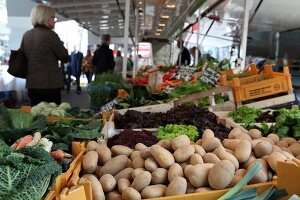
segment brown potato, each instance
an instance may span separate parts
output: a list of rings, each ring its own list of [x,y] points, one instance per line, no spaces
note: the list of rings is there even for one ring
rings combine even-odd
[[[114,177],[116,180],[117,181],[122,178],[125,178],[129,180],[130,181],[132,180],[132,176],[133,168],[126,168],[122,170],[119,172],[119,173],[114,176]]]
[[[272,139],[275,144],[278,142],[279,142],[280,139],[278,135],[271,133],[273,134],[269,134],[267,137],[267,138]]]
[[[258,142],[255,146],[254,150],[256,157],[260,158],[261,157],[265,155],[267,155],[271,154],[272,150],[272,145],[270,143],[265,141],[260,141],[262,142]]]
[[[172,140],[170,139],[165,139],[167,140],[162,140],[157,143],[157,145],[159,145],[164,148],[171,152],[173,152],[172,144]]]
[[[99,160],[98,158],[100,165],[104,165],[112,158],[110,149],[104,144],[99,144],[96,150],[98,154]]]
[[[164,196],[167,186],[160,184],[156,184],[158,185],[153,185],[145,187],[142,191],[141,194],[143,199],[157,198],[162,197]]]
[[[133,180],[140,172],[146,171],[146,169],[144,168],[136,168],[138,169],[134,169],[132,172],[132,176]]]
[[[217,138],[209,138],[205,140],[203,140],[202,145],[202,146],[206,152],[211,152],[215,150],[215,149],[221,145],[222,145],[219,139]]]
[[[188,175],[188,179],[192,185],[196,188],[202,187],[204,186],[208,186],[208,174],[211,169],[214,165],[215,164],[205,163],[203,164],[198,164],[192,167],[189,171]]]
[[[172,196],[176,195],[185,194],[187,189],[187,182],[185,178],[181,177],[177,177],[173,179],[168,186],[166,190],[165,196]]]
[[[92,192],[93,196],[93,199],[96,200],[105,200],[105,196],[101,185],[99,181],[98,180],[95,175],[89,174],[84,174],[79,182],[80,183],[85,180],[82,179],[86,179],[90,181],[91,183],[93,194]]]
[[[152,175],[151,184],[155,185],[156,184],[163,184],[167,182],[168,178],[168,170],[167,170],[163,168],[159,168],[155,169],[152,173]]]
[[[268,167],[269,167],[267,162],[265,160],[261,159],[258,159],[249,164],[247,171],[248,170],[256,163],[254,162],[258,162],[261,163],[262,167],[254,176],[249,182],[249,184],[253,184],[258,183],[267,182],[268,180]]]
[[[237,160],[241,163],[242,163],[246,162],[249,158],[251,154],[252,150],[252,147],[250,142],[246,140],[241,140],[237,145],[235,149],[234,154]]]
[[[145,160],[149,157],[153,156],[152,155],[150,152],[150,147],[148,147],[146,148],[141,151],[140,152],[141,157]]]
[[[206,153],[202,146],[200,146],[196,144],[197,145],[193,145],[193,146],[195,149],[195,153],[200,154],[198,155],[202,156]]]
[[[262,137],[261,131],[257,129],[251,129],[246,133],[253,139],[258,139]]]
[[[195,187],[189,182],[187,182],[187,189],[186,194],[194,193],[195,191]]]
[[[143,158],[141,156],[141,152],[140,151],[136,151],[136,150],[132,152],[130,156],[130,159],[133,160],[136,158]]]
[[[288,148],[292,154],[296,157],[299,155],[300,155],[300,144],[299,143],[295,143],[291,145],[288,147]]]
[[[132,166],[134,169],[139,168],[144,168],[145,167],[145,163],[144,159],[140,158],[134,158],[136,159],[132,160]]]
[[[183,171],[183,170],[179,164],[177,163],[173,163],[175,164],[172,164],[168,171],[168,179],[170,183],[174,178],[178,176],[182,177],[184,176]]]
[[[121,195],[118,191],[114,190],[115,191],[112,191],[106,194],[106,199],[109,200],[122,200],[122,196]]]
[[[232,180],[228,186],[226,187],[230,188],[235,186],[243,177],[239,175],[237,175],[235,174]]]
[[[102,186],[104,192],[109,192],[113,190],[114,190],[115,186],[116,188],[117,182],[114,177],[110,174],[106,174],[104,175],[100,178],[100,182]]]
[[[120,145],[114,145],[111,149],[111,151],[113,156],[124,155],[128,157],[130,157],[130,155],[133,151],[133,150],[126,146]]]
[[[89,141],[87,145],[87,149],[86,147],[87,151],[96,151],[97,147],[98,147],[98,143],[95,141]]]
[[[212,153],[207,153],[202,157],[205,164],[206,163],[214,163],[214,164],[220,161],[220,158],[214,154]]]
[[[158,164],[162,167],[168,169],[174,162],[175,164],[175,160],[172,154],[167,150],[158,145],[153,145],[152,147],[151,145],[150,151],[152,155]]]
[[[178,148],[179,148],[183,146],[188,145],[190,144],[190,140],[188,136],[186,135],[181,135],[177,137],[172,140],[172,147],[175,152]]]
[[[245,169],[239,169],[235,171],[235,175],[238,175],[243,177],[247,172],[247,170]]]
[[[133,188],[129,187],[125,189],[122,194],[122,199],[125,200],[141,200],[141,194]]]
[[[176,162],[180,163],[185,162],[185,161],[190,159],[190,157],[194,154],[195,150],[195,148],[191,145],[185,145],[187,146],[183,146],[179,148],[175,151],[173,155],[176,161]]]
[[[140,151],[148,147],[142,143],[137,143],[135,146],[135,150]]]
[[[209,187],[199,187],[201,188],[197,188],[195,191],[195,193],[199,193],[204,192],[212,191],[213,189]]]
[[[234,151],[237,146],[242,140],[238,139],[224,139],[222,143],[225,148],[229,149]]]
[[[297,140],[294,138],[290,137],[286,137],[281,139],[282,141],[286,141],[287,142],[289,146],[295,143],[297,143]]]
[[[146,187],[150,185],[151,179],[151,173],[147,171],[143,171],[143,172],[138,173],[136,177],[134,179],[131,185],[131,187],[135,189],[139,192],[143,190]]]
[[[238,128],[233,128],[230,132],[228,136],[229,139],[235,139],[237,135],[238,135],[243,132]]]
[[[153,157],[150,157],[146,159],[145,162],[145,168],[150,172],[152,172],[160,166],[158,164]]]
[[[204,162],[201,156],[200,155],[195,153],[195,154],[192,155],[190,159],[190,163],[191,165],[195,165],[204,163]]]
[[[82,167],[85,173],[94,173],[96,171],[97,167],[98,159],[98,155],[96,151],[90,151],[88,152],[84,155],[82,163]]]
[[[129,187],[130,187],[131,183],[129,182],[130,181],[124,178],[120,178],[122,179],[119,179],[117,183],[119,184],[117,184],[118,186],[118,190],[122,195],[123,190]]]
[[[128,157],[124,155],[121,155],[117,156],[108,161],[101,169],[99,175],[100,177],[105,174],[110,174],[114,176],[122,170],[126,168],[127,164]]]
[[[277,163],[278,161],[282,161],[286,160],[286,158],[282,153],[278,152],[274,152],[270,154],[268,159],[268,163],[272,170],[277,173]]]
[[[218,157],[222,160],[228,160],[234,164],[235,168],[235,170],[239,169],[239,162],[235,156],[225,151],[221,151],[218,153]]]
[[[190,171],[193,167],[193,165],[188,165],[183,169],[184,171],[184,175],[187,179],[189,176]]]
[[[231,182],[234,176],[235,168],[233,163],[228,160],[222,160],[214,165],[209,172],[208,176],[208,180],[210,187],[212,187],[214,189],[223,189],[227,187]]]
[[[279,147],[283,147],[287,148],[289,146],[287,142],[288,141],[282,140],[278,142],[275,144]]]
[[[211,129],[208,129],[204,130],[204,131],[202,135],[202,139],[204,140],[210,138],[214,138],[215,136],[214,137],[214,133]]]

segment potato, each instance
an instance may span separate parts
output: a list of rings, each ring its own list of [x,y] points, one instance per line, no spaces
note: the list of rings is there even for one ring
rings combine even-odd
[[[122,178],[125,178],[129,180],[130,181],[132,180],[132,176],[133,168],[126,168],[122,170],[113,177],[117,180],[115,181],[117,181]]]
[[[289,137],[284,137],[286,138],[282,138],[281,141],[286,141],[287,142],[289,146],[295,143],[297,143],[297,140],[295,138]]]
[[[202,156],[206,153],[202,146],[197,145],[193,145],[193,146],[195,149],[195,153],[200,154],[198,155]]]
[[[243,132],[241,133],[234,138],[237,139],[252,141],[250,140],[252,140],[250,136],[246,133]]]
[[[98,159],[98,155],[96,151],[90,151],[86,153],[83,158],[82,165],[84,172],[89,173],[94,173],[96,171],[97,167]]]
[[[147,171],[144,171],[137,174],[137,175],[134,179],[131,185],[131,187],[135,189],[139,192],[143,190],[145,187],[149,186],[149,185],[151,181],[151,173]]]
[[[184,175],[185,177],[189,177],[190,170],[195,166],[192,165],[188,165],[182,170],[184,171]]]
[[[281,150],[289,153],[292,154],[292,153],[288,148],[284,147],[280,147]]]
[[[187,182],[187,189],[186,194],[194,193],[195,189],[195,187],[189,182]]]
[[[189,171],[188,175],[188,179],[192,185],[196,188],[197,188],[209,185],[208,184],[208,175],[209,171],[214,165],[215,164],[205,163],[203,164],[198,164],[192,167]]]
[[[114,190],[115,191],[112,191],[106,194],[106,199],[109,200],[122,200],[122,196],[121,195],[118,191]]]
[[[265,160],[261,159],[257,159],[250,163],[250,164],[247,169],[248,170],[257,162],[259,162],[262,166],[262,167],[254,176],[249,182],[249,184],[253,184],[258,183],[267,182],[268,180],[268,167],[269,167],[267,162]]]
[[[246,133],[253,139],[258,139],[262,137],[261,132],[260,130],[256,129],[251,129]]]
[[[95,141],[90,141],[89,143],[88,141],[87,148],[86,147],[87,151],[96,151],[97,147],[98,147],[98,143]]]
[[[261,159],[265,160],[267,163],[269,156],[270,155],[264,155],[266,156],[262,156]]]
[[[214,133],[211,129],[208,129],[204,130],[204,131],[202,135],[202,139],[204,140],[210,138],[214,138],[215,136],[214,137]]]
[[[261,134],[260,130],[256,129],[250,129],[247,133],[251,138],[252,139],[257,139],[261,138]]]
[[[275,144],[279,147],[286,147],[287,148],[289,146],[287,142],[288,141],[282,140],[278,142]]]
[[[103,166],[98,166],[97,165],[96,170],[94,174],[98,176],[99,176],[100,171],[102,167]]]
[[[146,171],[146,169],[144,168],[136,168],[138,169],[134,169],[132,173],[132,177],[133,179],[141,172]]]
[[[156,161],[161,167],[166,168],[168,169],[175,161],[173,155],[167,150],[158,145],[153,145],[150,149],[150,151],[152,155]]]
[[[291,154],[285,151],[280,152],[289,160],[291,160],[296,157],[293,156],[293,154]]]
[[[246,168],[247,168],[250,163],[254,160],[256,160],[256,158],[253,152],[252,152],[249,158],[246,162],[243,163],[241,167]]]
[[[280,139],[278,135],[271,133],[273,134],[269,134],[267,137],[267,138],[272,139],[275,144],[278,142],[279,142]]]
[[[212,153],[207,153],[202,157],[205,164],[206,163],[214,163],[214,164],[220,161],[220,158],[214,154]]]
[[[150,147],[148,147],[146,148],[141,151],[140,152],[141,157],[145,160],[149,157],[153,156],[152,155],[150,152]]]
[[[128,159],[127,162],[126,168],[132,168],[132,163],[131,159]]]
[[[278,161],[282,161],[286,160],[286,158],[282,153],[278,152],[274,152],[270,154],[268,159],[268,163],[272,170],[277,173],[277,163]]]
[[[141,193],[143,199],[156,198],[163,197],[165,193],[167,186],[160,184],[156,184],[158,185],[154,185],[148,186],[143,189]]]
[[[158,164],[153,157],[150,157],[146,159],[145,162],[145,168],[150,172],[152,172],[160,166]]]
[[[183,171],[183,170],[179,164],[177,163],[173,163],[175,164],[172,164],[168,171],[168,179],[170,183],[174,178],[178,176],[182,177],[184,176]]]
[[[148,147],[142,143],[137,143],[135,146],[135,150],[140,151]]]
[[[102,186],[104,192],[109,192],[113,190],[114,190],[115,186],[116,188],[117,183],[116,179],[110,174],[106,174],[104,175],[100,178],[100,182]]]
[[[243,132],[238,128],[233,128],[228,135],[228,138],[231,139],[235,139],[237,135],[238,135]]]
[[[237,160],[241,163],[246,162],[248,160],[250,156],[252,151],[252,147],[250,142],[246,140],[241,140],[237,145],[235,149],[234,154]]]
[[[175,152],[178,148],[179,148],[183,146],[188,145],[190,144],[190,140],[188,136],[186,135],[181,135],[177,137],[172,140],[172,147]]]
[[[191,165],[195,165],[204,163],[202,158],[198,153],[197,155],[196,153],[192,155],[190,159],[190,163]]]
[[[124,155],[128,157],[130,156],[130,155],[133,151],[133,150],[126,146],[120,145],[114,145],[111,149],[112,154],[113,156]]]
[[[201,146],[202,146],[202,139],[200,139],[196,141],[196,145]]]
[[[172,196],[176,195],[185,194],[187,189],[187,182],[185,178],[181,177],[177,177],[173,179],[168,186],[166,190],[165,196]]]
[[[263,141],[260,142],[255,145],[254,152],[256,156],[257,157],[259,158],[265,155],[267,155],[271,154],[272,150],[272,146],[269,142]]]
[[[243,177],[247,172],[247,170],[245,169],[239,169],[235,171],[235,175],[238,175]]]
[[[132,152],[130,156],[130,159],[133,160],[136,158],[143,158],[141,156],[141,152],[140,151],[136,151],[136,150]]]
[[[110,174],[114,176],[122,170],[126,168],[128,157],[124,155],[120,155],[118,156],[117,156],[108,161],[101,169],[99,175],[100,177],[105,174]]]
[[[163,168],[159,168],[155,169],[152,173],[152,175],[151,184],[155,185],[156,184],[163,184],[167,182],[168,178],[168,170],[167,170]]]
[[[209,187],[199,187],[201,188],[197,188],[194,192],[194,193],[198,193],[212,191],[213,189]]]
[[[141,194],[133,188],[129,187],[125,189],[124,190],[122,193],[122,199],[125,200],[141,200]]]
[[[237,175],[235,174],[229,185],[226,187],[230,188],[235,186],[243,177],[239,175]]]
[[[222,145],[219,139],[217,138],[209,138],[205,140],[203,140],[202,145],[202,146],[206,152],[211,152],[219,146]]]
[[[185,161],[190,159],[190,157],[194,154],[195,150],[195,148],[191,145],[185,145],[187,146],[183,146],[179,148],[175,151],[173,155],[176,161],[176,162],[180,163],[185,162]]]
[[[238,139],[224,139],[222,143],[225,148],[229,149],[234,151],[237,146],[242,140]]]
[[[277,152],[275,151],[280,152],[282,151],[281,148],[276,145],[272,145],[272,152]]]
[[[119,184],[117,184],[118,186],[118,190],[121,194],[123,191],[123,190],[129,187],[130,187],[131,183],[129,182],[130,181],[124,178],[120,178],[122,179],[119,179],[117,183]]]
[[[300,155],[299,155],[297,156],[295,157],[300,160]]]
[[[264,141],[266,141],[270,143],[272,145],[274,145],[275,144],[273,140],[270,138],[264,137],[259,138]]]
[[[230,154],[234,155],[234,151],[230,149],[225,148],[226,152],[230,153]]]
[[[144,159],[140,158],[134,158],[136,159],[132,160],[132,166],[134,169],[139,168],[144,168],[145,167],[145,163]]]
[[[227,187],[233,179],[235,170],[234,164],[228,160],[223,160],[221,161],[220,161],[213,166],[209,172],[208,176],[208,180],[210,187],[212,187],[214,189],[223,189]]]
[[[81,179],[86,179],[90,181],[91,182],[93,198],[95,200],[105,200],[105,196],[101,185],[99,181],[98,180],[95,175],[89,174],[84,174]],[[81,182],[80,180],[79,182]]]
[[[300,144],[299,143],[295,143],[291,145],[288,147],[288,148],[295,157],[298,157],[296,156],[300,155]]]
[[[222,160],[228,160],[234,164],[235,168],[235,170],[239,169],[239,162],[235,156],[229,153],[224,150],[225,151],[221,151],[218,153],[218,157]]]
[[[157,143],[157,145],[159,145],[164,148],[171,152],[173,152],[172,144],[172,140],[170,139],[164,139],[166,140],[162,140]]]
[[[100,164],[103,165],[104,165],[112,158],[110,149],[104,144],[99,144],[96,151],[97,151],[99,158],[99,160],[98,158]]]

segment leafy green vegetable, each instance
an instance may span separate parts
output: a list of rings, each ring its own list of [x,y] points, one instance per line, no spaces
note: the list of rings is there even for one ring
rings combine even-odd
[[[183,134],[188,136],[189,137],[191,141],[196,141],[198,137],[199,136],[197,127],[192,125],[181,125],[173,124],[169,124],[164,127],[160,126],[158,129],[157,133],[157,137],[159,140],[168,139],[172,139],[177,137],[178,136],[183,135]]]
[[[43,197],[54,182],[56,178],[61,172],[61,168],[51,157],[48,152],[39,147],[26,147],[22,149],[17,151],[8,150],[1,148],[0,153],[5,156],[0,157],[0,199],[13,200],[38,200],[43,199]]]
[[[12,129],[10,128],[14,127],[12,125],[12,120],[10,115],[7,109],[2,105],[0,105],[0,130]]]
[[[13,124],[13,128],[18,129],[26,128],[30,127],[33,121],[33,118],[31,114],[30,113],[15,109],[9,109],[8,111],[11,117]]]
[[[262,113],[262,111],[258,109],[252,108],[245,106],[241,106],[235,111],[233,111],[229,112],[229,116],[232,117],[235,122],[240,123],[250,124],[251,123],[255,123],[255,119]]]

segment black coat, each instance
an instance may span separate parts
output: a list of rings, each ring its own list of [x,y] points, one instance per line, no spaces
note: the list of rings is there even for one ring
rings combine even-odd
[[[190,63],[191,59],[189,50],[185,47],[183,47],[181,55],[181,63],[179,64],[179,58],[180,54],[179,54],[177,62],[178,65],[182,66],[183,65],[190,65]]]
[[[95,72],[96,74],[100,74],[106,72],[113,72],[115,65],[113,54],[112,50],[111,49],[110,50],[108,45],[103,45],[105,44],[101,45],[99,49],[98,49],[94,52],[93,61],[93,65],[96,66],[96,70]]]

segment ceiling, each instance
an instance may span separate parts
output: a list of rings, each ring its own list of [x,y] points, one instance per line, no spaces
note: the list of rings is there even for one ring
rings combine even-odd
[[[142,39],[152,38],[161,39],[169,39],[175,31],[185,22],[187,16],[191,14],[205,2],[205,0],[130,0],[130,8],[129,37],[134,37],[135,33],[135,23],[137,23],[139,38]],[[94,33],[95,35],[99,35],[108,33],[114,37],[123,37],[124,35],[125,4],[126,0],[42,0],[34,0],[32,1],[46,3],[54,7],[60,15],[68,19],[76,20],[80,25]]]

